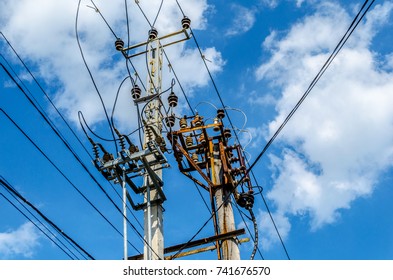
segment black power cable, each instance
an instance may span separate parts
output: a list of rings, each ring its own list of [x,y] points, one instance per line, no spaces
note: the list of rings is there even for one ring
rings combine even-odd
[[[92,206],[97,213],[117,232],[122,236],[123,236],[119,230],[113,225],[97,207],[83,194],[75,184],[73,184],[71,180],[60,169],[46,154],[22,129],[4,110],[0,108],[0,112],[3,113],[6,118],[21,132],[38,151],[46,158],[49,162],[62,176],[84,199],[84,200],[88,202],[88,204]]]
[[[78,259],[78,258],[71,250],[66,244],[64,244],[56,234],[52,232],[50,228],[41,221],[39,219],[32,211],[27,208],[27,206],[8,190],[6,188],[6,190],[31,216],[36,219],[36,221],[42,226],[42,230],[44,228],[53,236],[53,239],[55,239],[64,247],[68,249],[69,253],[73,255],[74,257]],[[68,244],[72,246],[76,251],[78,251],[81,256],[85,259],[87,259],[87,257],[73,244],[68,240],[66,240]],[[15,190],[16,190],[4,177],[0,175],[0,179],[1,177],[9,186]],[[48,237],[48,238],[52,240],[52,238]],[[45,235],[48,236],[46,233]]]
[[[39,111],[40,114],[49,125],[55,133],[62,141],[67,148],[73,155],[78,162],[88,174],[91,178],[97,185],[104,194],[110,201],[121,215],[124,217],[122,211],[108,194],[102,186],[97,180],[78,156],[64,139],[60,137],[59,133],[52,127],[50,123],[45,117],[42,112]],[[32,105],[36,108],[35,104],[34,104],[23,89],[12,76],[9,71],[5,68],[3,64],[1,62],[1,66],[11,79],[28,99]],[[129,220],[130,219],[126,218],[128,223],[132,228],[137,235],[143,240],[143,242],[147,244],[147,242],[142,235]],[[139,253],[140,253],[138,249],[129,241],[128,241],[131,246]],[[5,113],[4,111],[0,109],[2,111]],[[34,146],[38,147],[37,145]]]
[[[3,33],[4,32],[0,32],[3,37],[9,46],[22,64],[28,72],[29,74],[40,89],[44,94],[47,99],[51,105],[55,110],[62,120],[66,125],[71,132],[88,155],[91,157],[91,154],[89,153],[79,137],[76,134],[74,130],[54,103],[52,99],[33,74],[27,65],[13,46],[7,38]],[[8,65],[11,69],[11,65],[7,62]],[[24,83],[18,78],[22,84]],[[39,103],[34,99],[36,101],[37,105]],[[41,111],[44,111],[41,107]],[[1,55],[4,59],[3,55]]]
[[[373,0],[361,16],[362,11],[370,0],[366,0],[358,13],[352,22],[350,26],[333,51],[322,67],[318,73],[314,78],[307,89],[294,107],[274,134],[265,146],[251,165],[247,171],[243,178],[251,171],[267,150],[276,138],[301,105],[315,86],[325,72],[331,64],[335,58],[359,24],[371,7],[376,0]]]
[[[333,52],[320,71],[314,79],[302,97],[293,109],[273,136],[266,145],[262,151],[255,160],[253,164],[250,165],[243,177],[239,182],[240,184],[249,173],[253,174],[252,170],[255,165],[270,146],[284,127],[289,120],[293,115],[310,92],[337,55],[365,15],[369,10],[375,1],[373,0],[360,18],[361,19],[357,20],[362,11],[366,5],[368,0],[364,2],[364,3],[361,9],[355,18],[345,34],[338,44]],[[263,199],[264,203],[268,210],[269,214],[280,240],[288,259],[290,259],[289,255],[279,232],[272,216],[262,192],[260,194]],[[204,62],[212,81],[220,100],[223,105],[222,99],[219,93],[217,88],[206,62]],[[202,58],[202,53],[194,33],[192,33],[194,39],[197,46],[200,51]],[[178,1],[176,1],[181,11],[184,13]],[[232,128],[234,127],[230,121]]]
[[[113,138],[116,144],[116,139],[114,131],[110,121],[108,113],[104,102],[101,94],[96,83],[92,73],[89,66],[88,66],[81,44],[79,36],[78,28],[78,24],[79,14],[80,10],[81,0],[79,0],[78,3],[77,10],[75,18],[75,33],[77,42],[82,59],[87,70],[96,92],[100,100],[102,106]],[[115,144],[116,152],[117,154],[118,150],[117,145]]]
[[[55,240],[50,236],[36,223],[21,210],[21,209],[5,196],[4,195],[4,194],[0,192],[0,196],[1,196],[9,203],[19,212],[31,223],[40,231],[62,251],[71,259],[74,260],[76,256],[73,253],[74,257],[58,244],[56,240]]]
[[[217,85],[209,68],[207,64],[195,34],[193,31],[191,27],[190,26],[191,34],[199,52],[205,66],[216,93],[227,116],[231,127],[235,134],[237,141],[240,146],[242,151],[244,152],[244,149],[243,149],[237,132],[236,131],[233,123],[225,105],[222,97],[218,89]],[[185,16],[185,14],[178,0],[176,0],[176,2],[183,16]],[[280,237],[281,243],[287,255],[288,259],[290,259],[284,244],[281,238],[282,237]],[[271,214],[269,208],[267,208],[273,223],[275,226],[275,223]],[[255,176],[252,171],[253,178],[257,185],[259,185]],[[275,227],[277,231],[278,236],[280,236],[280,234],[278,231],[277,227]],[[254,245],[255,243],[258,247],[258,244],[254,242]],[[239,180],[240,183],[243,180]],[[261,196],[263,197],[263,195],[261,192]]]
[[[45,215],[36,207],[18,192],[5,181],[4,181],[2,175],[0,178],[0,184],[4,187],[19,199],[29,206],[30,207],[46,222],[55,229],[74,245],[91,259],[94,260],[94,257],[90,254],[83,248],[73,239],[61,229],[51,220]]]

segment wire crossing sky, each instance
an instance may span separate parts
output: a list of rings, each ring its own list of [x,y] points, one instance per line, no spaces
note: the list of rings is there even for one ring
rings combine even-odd
[[[0,172],[13,187],[53,221],[95,259],[122,259],[122,216],[119,184],[110,185],[93,166],[91,144],[84,133],[116,154],[116,137],[112,126],[136,143],[141,142],[143,109],[135,106],[129,93],[136,83],[144,89],[150,75],[143,57],[125,60],[115,48],[116,37],[130,45],[145,41],[153,25],[161,35],[178,30],[184,14],[191,19],[193,40],[165,48],[163,74],[163,101],[172,89],[179,97],[179,106],[175,113],[180,116],[196,112],[212,122],[218,108],[226,107],[227,118],[223,121],[237,133],[232,140],[241,144],[254,173],[253,182],[256,193],[254,211],[259,239],[255,240],[253,217],[235,208],[236,228],[245,228],[251,241],[240,246],[241,258],[270,259],[341,259],[391,259],[393,255],[393,228],[386,213],[390,213],[392,150],[393,57],[391,28],[393,3],[389,1],[283,1],[279,0],[231,1],[115,1],[109,4],[105,1],[23,1],[5,1],[0,2],[1,39],[1,93],[2,127]],[[211,214],[205,210],[207,197],[187,178],[178,172],[176,160],[168,153],[171,168],[164,171],[164,190],[168,199],[164,204],[165,247],[212,235]],[[62,259],[83,257],[60,243],[56,247],[46,235],[53,236],[45,227],[31,224],[34,217],[24,208],[14,208],[19,203],[8,193],[2,192],[0,212],[4,218],[0,224],[0,259]],[[130,254],[139,255],[144,245],[141,213],[135,212],[129,217],[130,237]],[[215,252],[186,257],[192,259],[216,259]],[[298,102],[305,92],[308,99],[299,107]],[[265,151],[265,143],[272,143]]]

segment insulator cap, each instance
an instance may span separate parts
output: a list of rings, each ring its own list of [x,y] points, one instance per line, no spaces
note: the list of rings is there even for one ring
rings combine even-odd
[[[139,148],[138,147],[134,145],[130,145],[129,150],[130,153],[132,154],[139,151]]]
[[[172,113],[172,115],[165,117],[165,121],[167,126],[169,127],[173,127],[175,124],[175,120],[176,120],[174,115]]]
[[[149,30],[149,40],[153,40],[157,38],[158,37],[158,33],[157,28],[156,30],[153,26],[153,28]]]
[[[186,143],[187,147],[189,147],[193,145],[193,139],[191,135],[190,133],[190,135],[186,137]]]
[[[178,135],[176,134],[171,134],[171,136],[169,138],[170,143],[173,145],[175,145],[178,141]]]
[[[140,98],[141,94],[141,90],[139,86],[136,84],[135,84],[131,91],[132,98],[135,100]]]
[[[193,153],[192,155],[192,159],[195,163],[198,162],[199,159],[197,153]]]
[[[225,110],[223,109],[218,109],[217,112],[217,118],[222,119],[225,117]]]
[[[217,117],[215,118],[214,119],[214,125],[215,125],[213,129],[216,133],[217,132],[220,131],[219,122],[219,118]]]
[[[232,134],[230,129],[225,129],[224,132],[224,137],[228,139],[232,137]]]
[[[254,203],[254,196],[252,194],[248,193],[241,193],[237,199],[237,202],[239,206],[243,208],[250,209],[253,207]]]
[[[184,129],[188,127],[186,126],[188,126],[186,117],[184,117],[180,119],[179,124],[181,129]]]
[[[105,153],[103,156],[103,160],[105,163],[114,159],[113,155],[108,153]]]
[[[206,140],[204,134],[201,134],[199,138],[198,137],[198,142],[202,144],[205,144],[206,142]]]
[[[187,16],[183,16],[185,17],[181,20],[182,28],[185,29],[189,29],[190,27],[191,21]]]
[[[193,121],[192,122],[196,128],[197,127],[198,127],[202,125],[203,124],[202,120],[203,118],[197,113],[195,116]]]
[[[174,92],[173,91],[169,94],[168,99],[168,103],[171,108],[172,106],[172,108],[177,106],[178,104],[178,98]]]
[[[117,40],[115,42],[115,46],[116,50],[121,51],[123,50],[124,46],[124,41],[119,38],[117,38]]]

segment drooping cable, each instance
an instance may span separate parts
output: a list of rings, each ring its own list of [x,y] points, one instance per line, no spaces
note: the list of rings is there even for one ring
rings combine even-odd
[[[78,28],[78,24],[79,14],[80,10],[81,0],[79,0],[78,3],[77,10],[75,18],[75,33],[78,46],[82,59],[87,70],[96,92],[99,98],[109,126],[113,139],[115,140],[115,134],[113,129],[111,125],[107,110],[101,94],[96,83],[92,73],[89,66],[88,65],[81,45]],[[117,145],[115,145],[116,152],[118,152]]]
[[[87,138],[90,139],[89,135],[87,133],[81,119],[81,117],[86,125],[86,121],[84,119],[83,114],[80,110],[78,113],[78,115],[80,126],[82,129],[82,130]],[[137,223],[141,228],[143,231],[143,227],[141,223],[132,211],[129,213],[131,213],[133,217],[136,221]],[[121,200],[123,199],[119,193],[117,192],[115,188],[111,182],[108,183],[112,186],[111,187],[115,193],[120,199]],[[127,208],[130,210],[131,210],[128,205],[127,204]],[[116,127],[114,126],[113,126],[114,128]],[[133,131],[136,132],[136,131],[137,130]],[[91,131],[90,128],[89,130]]]
[[[257,250],[262,260],[264,260],[262,253],[259,248],[258,231],[257,222],[253,213],[251,214],[250,212],[250,217],[243,213],[237,204],[235,204],[237,209],[244,224],[254,244],[252,254],[250,255],[250,259],[253,260],[256,252]],[[251,231],[244,217],[245,216],[250,220],[251,220],[254,226],[254,237],[251,233]],[[251,211],[253,210],[251,209],[250,209]]]
[[[251,254],[250,259],[253,260],[258,249],[259,252],[259,245],[258,247],[259,242],[258,225],[256,219],[256,218],[252,209],[251,207],[249,210],[249,211],[251,218],[252,222],[253,222],[255,238],[254,241],[254,245],[253,250]],[[288,257],[289,259],[289,256]]]

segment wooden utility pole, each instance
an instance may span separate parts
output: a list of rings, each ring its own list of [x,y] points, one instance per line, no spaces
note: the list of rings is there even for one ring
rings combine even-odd
[[[231,202],[231,192],[228,188],[224,183],[222,162],[221,159],[219,146],[217,143],[214,147],[214,161],[213,184],[221,187],[217,187],[215,194],[216,207],[218,214],[218,219],[219,233],[222,234],[235,231],[236,229],[234,218],[233,210]],[[221,246],[222,252],[222,258],[225,260],[240,260],[240,253],[236,237],[232,237],[231,239],[227,239],[223,241]]]

